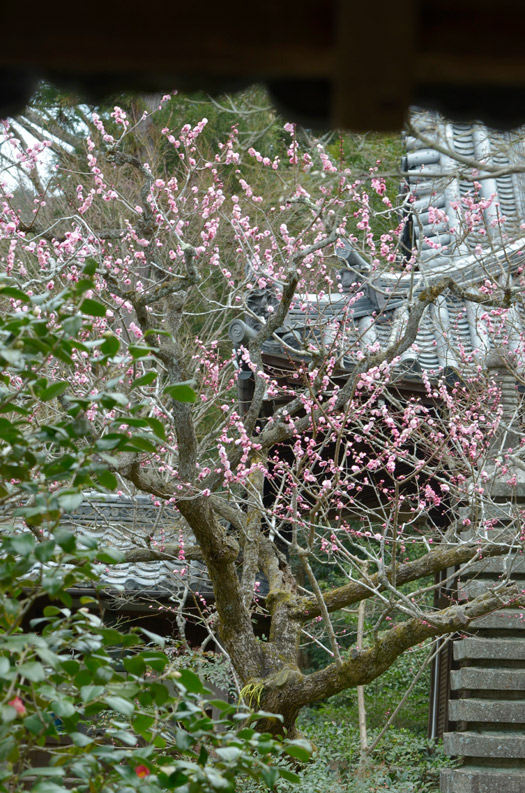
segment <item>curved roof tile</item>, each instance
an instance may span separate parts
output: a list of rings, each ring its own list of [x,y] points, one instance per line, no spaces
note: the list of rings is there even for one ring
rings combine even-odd
[[[404,211],[418,265],[407,275],[400,260],[398,272],[372,273],[366,261],[347,241],[342,239],[338,254],[343,263],[342,279],[343,293],[304,296],[301,304],[290,310],[283,327],[275,336],[283,341],[281,346],[275,338],[264,345],[263,351],[275,358],[304,360],[308,353],[308,345],[329,345],[334,338],[333,323],[346,314],[345,327],[346,341],[341,360],[343,368],[353,368],[358,353],[377,343],[383,348],[401,334],[406,323],[406,299],[448,275],[465,289],[477,290],[487,279],[504,283],[525,259],[525,236],[519,221],[525,217],[525,178],[519,171],[492,174],[482,169],[485,164],[506,170],[524,161],[525,145],[515,132],[495,132],[480,124],[450,123],[436,113],[414,111],[410,120],[414,133],[405,136],[406,154],[403,160],[405,179]],[[513,352],[522,346],[523,308],[507,311],[506,327],[499,332],[499,341],[488,328],[486,308],[445,291],[423,315],[414,345],[401,356],[400,365],[411,380],[425,370],[430,376],[484,362],[492,346],[500,342]],[[461,222],[462,210],[481,213],[482,227],[467,233]],[[354,295],[350,309],[348,294]],[[363,294],[355,300],[357,289]],[[256,298],[252,306],[257,314]],[[477,209],[481,200],[486,206]]]

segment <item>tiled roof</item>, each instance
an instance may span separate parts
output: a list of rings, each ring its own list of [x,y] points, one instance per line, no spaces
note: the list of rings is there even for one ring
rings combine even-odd
[[[453,124],[430,112],[414,112],[411,121],[416,134],[405,136],[406,153],[402,163],[405,220],[404,253],[390,270],[379,266],[376,270],[345,240],[338,251],[343,264],[340,291],[319,298],[315,295],[302,296],[299,306],[291,309],[283,326],[262,349],[267,355],[282,360],[304,359],[309,347],[330,344],[334,320],[340,319],[350,299],[358,291],[365,293],[349,307],[344,331],[345,341],[339,346],[342,370],[352,370],[359,352],[367,352],[375,342],[382,348],[402,335],[407,320],[406,303],[418,293],[449,275],[464,289],[475,291],[487,280],[506,283],[520,263],[525,263],[525,233],[519,226],[525,216],[525,180],[523,174],[511,171],[524,158],[525,148],[517,133],[496,133],[481,124]],[[414,344],[402,354],[399,364],[400,376],[419,380],[422,371],[436,377],[451,370],[460,371],[470,362],[483,365],[491,348],[501,343],[513,352],[519,347],[525,318],[520,307],[511,308],[498,334],[488,331],[485,307],[476,302],[463,300],[447,290],[424,312]],[[459,217],[472,196],[474,201],[490,199],[482,214],[484,230],[465,233]],[[260,290],[247,301],[262,318],[270,298]],[[234,321],[229,334],[237,344],[242,337],[242,322]],[[486,163],[503,172],[494,176],[481,168]],[[416,252],[416,260],[408,272],[407,264],[411,252]],[[473,196],[476,178],[479,184],[477,196]],[[458,156],[459,161],[448,155],[451,150]]]
[[[166,545],[179,546],[182,538],[186,548],[195,545],[195,540],[179,513],[168,505],[154,505],[149,497],[139,495],[132,499],[124,496],[87,493],[83,505],[64,518],[62,525],[74,528],[78,534],[83,534],[96,539],[100,545],[117,549],[125,553],[141,549],[164,550]],[[179,599],[187,589],[205,594],[211,590],[203,562],[179,559],[177,553],[172,560],[136,561],[107,566],[102,572],[101,579],[103,586],[129,595],[135,592],[155,592],[166,595],[176,595]]]

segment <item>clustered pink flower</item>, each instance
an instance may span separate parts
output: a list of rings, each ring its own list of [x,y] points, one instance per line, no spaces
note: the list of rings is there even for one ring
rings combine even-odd
[[[8,702],[8,705],[12,707],[16,710],[18,716],[23,717],[26,713],[26,708],[22,700],[19,696],[15,696],[13,699]]]

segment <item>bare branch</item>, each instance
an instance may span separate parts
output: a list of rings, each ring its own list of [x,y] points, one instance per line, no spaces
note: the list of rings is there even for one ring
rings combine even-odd
[[[407,561],[396,567],[396,585],[399,586],[436,573],[442,570],[464,564],[476,559],[508,554],[509,549],[507,544],[497,545],[489,543],[483,546],[475,542],[456,545],[437,546],[425,555],[414,561]],[[374,593],[384,591],[385,587],[381,582],[381,573],[370,574],[364,581],[353,581],[329,592],[324,595],[324,601],[328,612],[332,612],[351,605],[369,597]],[[322,615],[317,601],[312,599],[300,601],[292,613],[295,619],[305,622]],[[385,570],[385,574],[390,580],[393,571],[388,566]]]
[[[452,605],[440,611],[427,614],[424,619],[413,619],[398,625],[388,631],[371,647],[361,651],[355,650],[341,667],[334,663],[305,677],[297,686],[296,698],[304,704],[331,696],[347,688],[367,684],[386,671],[403,652],[429,638],[467,629],[474,620],[512,603],[517,603],[518,588],[514,583],[495,591],[487,592],[475,598],[464,605]]]

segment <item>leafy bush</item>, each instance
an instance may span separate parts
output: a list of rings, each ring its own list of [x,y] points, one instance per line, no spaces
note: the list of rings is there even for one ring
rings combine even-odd
[[[405,729],[392,728],[385,736],[374,754],[363,768],[359,768],[359,733],[356,720],[350,719],[346,709],[328,704],[319,709],[306,711],[301,726],[304,733],[317,747],[313,760],[303,770],[301,776],[301,793],[370,793],[374,791],[389,790],[395,793],[439,793],[439,770],[452,761],[443,755],[441,744],[416,735]],[[370,743],[380,730],[370,730]]]
[[[7,793],[24,788],[36,793],[64,793],[71,788],[79,793],[126,793],[137,789],[145,793],[176,789],[189,793],[206,793],[217,790],[235,791],[239,777],[260,781],[271,789],[280,778],[293,783],[299,777],[284,764],[275,763],[281,758],[295,758],[304,762],[310,755],[305,741],[277,741],[256,729],[257,715],[215,699],[191,669],[177,669],[160,646],[163,641],[141,628],[126,634],[105,626],[101,618],[91,610],[98,605],[92,598],[82,598],[82,607],[76,611],[64,606],[46,605],[42,616],[31,619],[29,631],[23,628],[24,618],[44,592],[55,597],[67,595],[66,588],[97,580],[97,559],[106,564],[115,561],[115,553],[61,529],[41,543],[30,532],[4,537],[1,543],[0,594],[0,792]],[[208,712],[213,706],[221,711],[221,718],[214,723]]]
[[[184,793],[236,790],[239,778],[254,779],[272,788],[280,778],[292,783],[299,778],[292,770],[275,762],[282,758],[308,759],[309,753],[305,741],[278,741],[257,730],[258,715],[217,700],[191,669],[179,669],[163,650],[163,640],[140,627],[125,632],[103,625],[95,598],[84,597],[74,604],[71,589],[97,589],[101,567],[123,561],[121,553],[98,545],[94,538],[78,536],[60,524],[63,513],[75,509],[82,500],[82,490],[88,487],[115,489],[117,481],[109,469],[115,449],[155,450],[155,422],[149,422],[154,432],[144,436],[144,420],[118,415],[111,432],[103,437],[89,431],[84,413],[95,403],[111,411],[119,401],[126,407],[129,400],[114,390],[119,381],[110,381],[107,391],[95,391],[80,399],[70,396],[58,420],[46,404],[64,393],[68,382],[45,378],[50,359],[71,363],[75,349],[96,357],[99,366],[111,365],[120,343],[112,336],[89,342],[92,319],[107,310],[84,294],[94,286],[95,261],[87,259],[81,281],[57,294],[28,295],[0,279],[0,302],[17,301],[28,310],[7,311],[0,318],[0,506],[0,793],[29,790],[33,793],[112,793],[139,790],[145,793],[176,789]],[[222,714],[217,722],[209,716],[212,706]]]
[[[232,666],[228,658],[220,652],[207,651],[191,647],[185,642],[170,640],[165,649],[166,654],[176,665],[178,669],[185,668],[192,670],[206,685],[220,690],[221,695],[233,700],[238,698],[239,691],[234,682]]]
[[[380,677],[365,687],[365,704],[367,716],[367,724],[370,729],[379,731],[394,710],[428,655],[428,645],[416,648],[399,657],[395,663]],[[408,729],[416,735],[422,737],[426,736],[427,726],[430,683],[430,664],[419,678],[405,703],[393,722],[394,727]],[[346,713],[346,718],[355,724],[358,724],[357,693],[354,688],[332,698],[329,706]]]

